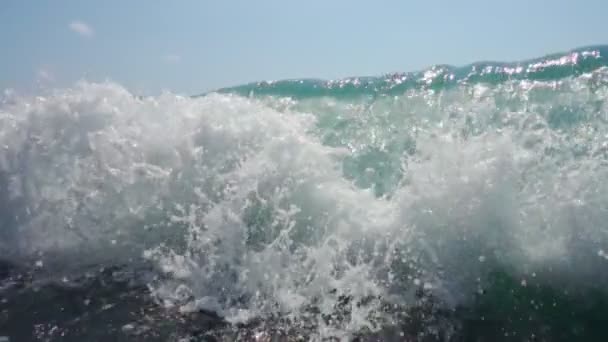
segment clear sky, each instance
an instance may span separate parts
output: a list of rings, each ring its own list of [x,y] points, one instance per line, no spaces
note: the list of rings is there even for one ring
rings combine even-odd
[[[32,89],[42,86],[64,86],[84,78],[94,81],[109,79],[123,84],[134,92],[148,94],[166,90],[189,94],[252,81],[307,77],[330,78],[364,75],[375,75],[397,71],[412,71],[434,64],[460,65],[482,60],[518,60],[583,46],[608,43],[608,0],[512,0],[508,1],[474,0],[349,0],[217,0],[154,1],[150,0],[0,0],[0,88]]]

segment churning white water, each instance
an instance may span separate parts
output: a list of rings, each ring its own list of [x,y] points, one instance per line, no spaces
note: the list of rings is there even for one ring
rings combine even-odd
[[[58,255],[74,265],[103,262],[120,263],[142,256],[153,262],[164,276],[149,285],[161,303],[186,311],[199,309],[214,310],[234,322],[275,315],[289,317],[294,324],[314,324],[318,336],[347,336],[362,329],[374,330],[393,319],[383,307],[387,302],[405,308],[414,303],[417,291],[426,291],[449,308],[466,302],[484,288],[487,274],[497,268],[508,270],[525,282],[532,277],[567,286],[605,286],[608,254],[608,124],[608,88],[602,85],[608,71],[599,69],[589,74],[552,81],[514,81],[492,86],[466,85],[444,90],[413,89],[397,97],[340,99],[325,97],[298,100],[276,96],[248,98],[227,94],[211,94],[195,98],[166,94],[155,97],[137,97],[116,83],[80,83],[71,88],[49,90],[44,96],[24,97],[7,92],[0,103],[0,252],[8,258],[35,260]],[[348,314],[335,318],[336,309],[346,306]]]

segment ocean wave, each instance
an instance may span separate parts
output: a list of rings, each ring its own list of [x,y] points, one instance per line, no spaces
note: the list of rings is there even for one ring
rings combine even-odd
[[[608,88],[603,48],[591,48],[522,64],[477,64],[467,69],[444,68],[424,86],[400,87],[382,78],[352,82],[292,81],[251,85],[193,98],[169,94],[153,97],[136,97],[117,83],[80,83],[71,88],[55,89],[42,96],[5,95],[0,105],[0,250],[4,259],[39,261],[47,269],[47,259],[58,258],[57,267],[97,263],[122,263],[142,257],[156,265],[159,277],[148,284],[161,304],[187,312],[202,309],[215,311],[234,323],[281,314],[293,324],[311,325],[316,337],[346,337],[395,323],[399,316],[385,305],[408,309],[419,306],[421,292],[448,309],[471,306],[482,294],[497,290],[497,274],[507,275],[512,292],[541,287],[573,292],[590,290],[603,292],[607,285],[608,241],[604,223],[607,218]],[[488,74],[457,76],[491,66]],[[435,81],[447,76],[451,86],[434,87]],[[367,97],[344,96],[348,89],[357,95],[392,95]],[[507,68],[516,68],[507,79]]]
[[[479,62],[461,67],[446,65],[436,65],[419,72],[399,73],[392,73],[381,76],[352,77],[336,80],[304,79],[296,79],[276,81],[264,81],[216,90],[221,93],[235,93],[244,96],[251,96],[272,95],[302,99],[324,96],[343,98],[372,97],[400,95],[409,90],[417,90],[428,89],[438,91],[461,85],[488,84],[495,85],[516,80],[539,81],[550,81],[588,73],[600,68],[608,66],[608,46],[593,46],[577,49],[564,53],[553,54],[540,58],[517,62]]]

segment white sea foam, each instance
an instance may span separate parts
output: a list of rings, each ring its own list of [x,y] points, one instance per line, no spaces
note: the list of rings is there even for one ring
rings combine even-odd
[[[601,271],[608,265],[597,251],[606,249],[607,190],[606,157],[608,142],[606,87],[590,86],[586,75],[553,83],[512,82],[496,86],[465,86],[441,92],[415,90],[398,97],[346,102],[325,97],[298,101],[282,98],[246,99],[238,96],[213,94],[193,99],[169,94],[138,99],[119,85],[80,83],[69,89],[58,89],[42,97],[21,97],[8,93],[0,106],[1,253],[15,257],[63,253],[73,256],[72,262],[122,262],[140,254],[155,262],[161,272],[171,275],[149,285],[162,303],[186,310],[211,309],[236,322],[280,313],[297,321],[316,322],[319,335],[345,336],[391,318],[378,308],[386,301],[405,307],[415,304],[415,291],[422,289],[449,305],[465,304],[483,285],[487,274],[497,268],[578,286],[608,283]],[[349,314],[332,320],[324,319],[345,307]]]

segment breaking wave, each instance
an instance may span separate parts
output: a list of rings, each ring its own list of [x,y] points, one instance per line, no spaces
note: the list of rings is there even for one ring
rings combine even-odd
[[[608,195],[608,67],[603,46],[521,63],[480,63],[464,68],[436,67],[420,73],[331,81],[297,80],[246,85],[191,98],[168,93],[153,97],[137,97],[116,83],[78,83],[72,88],[48,90],[44,95],[31,97],[5,92],[0,107],[0,253],[6,259],[40,261],[58,266],[134,262],[143,258],[157,267],[159,276],[149,284],[159,302],[186,312],[203,309],[216,312],[233,323],[281,316],[291,324],[309,327],[315,337],[346,337],[400,323],[400,312],[421,305],[421,296],[448,310],[474,305],[484,296],[497,296],[497,273],[514,280],[509,290],[545,287],[559,291],[605,291],[608,280]]]

